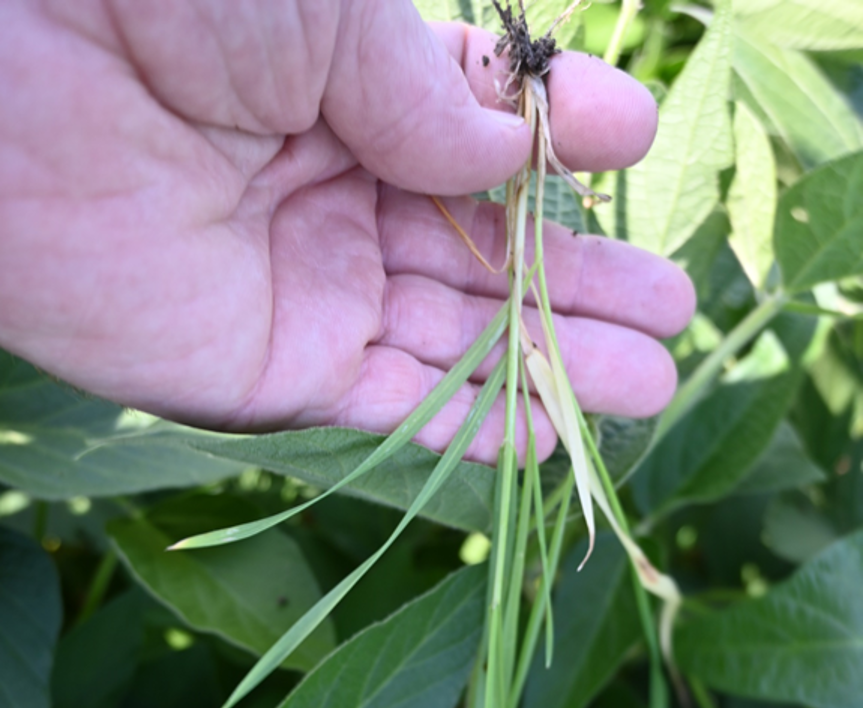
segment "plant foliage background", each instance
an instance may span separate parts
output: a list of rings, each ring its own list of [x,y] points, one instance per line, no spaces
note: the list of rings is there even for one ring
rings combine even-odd
[[[595,186],[614,195],[612,203],[587,210],[554,178],[546,188],[545,214],[579,231],[592,230],[667,255],[686,267],[699,292],[699,310],[689,330],[668,343],[681,371],[681,390],[667,413],[652,421],[595,420],[607,465],[623,487],[625,506],[650,556],[677,580],[688,598],[674,632],[677,659],[699,706],[850,708],[862,705],[862,7],[856,0],[743,0],[709,6],[648,0],[625,36],[622,66],[649,87],[660,104],[660,130],[649,157],[628,171],[594,176]],[[411,445],[355,483],[283,525],[244,543],[187,553],[164,553],[167,544],[192,534],[257,518],[313,497],[355,469],[382,438],[353,430],[319,429],[255,437],[209,434],[177,426],[91,398],[0,351],[0,708],[218,707],[259,655],[322,595],[381,546],[419,491],[437,456]],[[477,567],[491,520],[494,470],[464,462],[423,513],[334,613],[242,706],[447,707],[459,705],[482,632],[486,572]],[[645,653],[624,554],[610,535],[600,535],[592,561],[577,574],[585,543],[580,519],[573,518],[555,591],[555,661],[549,670],[538,657],[529,675],[524,708],[634,707],[647,705]],[[558,38],[567,47],[602,55],[617,19],[618,4],[596,2],[565,26]],[[427,19],[461,19],[498,30],[493,10],[479,0],[416,0]],[[552,0],[532,6],[528,14],[544,29],[567,3]],[[554,456],[542,469],[551,487],[566,471],[566,462]],[[537,591],[530,575],[525,594]]]

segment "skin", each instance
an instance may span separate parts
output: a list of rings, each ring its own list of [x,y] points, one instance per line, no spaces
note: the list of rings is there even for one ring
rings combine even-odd
[[[438,194],[493,264],[503,262],[505,238],[502,208],[460,196],[501,184],[529,155],[531,132],[496,97],[494,81],[503,77],[505,62],[493,56],[494,36],[457,23],[426,26],[407,0],[110,1],[50,2],[9,1],[0,6],[0,86],[0,345],[89,392],[181,422],[230,431],[260,431],[333,424],[389,432],[407,416],[472,342],[507,296],[506,276],[492,276],[476,262],[426,195]],[[694,309],[693,287],[677,266],[623,243],[581,235],[547,223],[547,267],[563,352],[577,396],[587,410],[634,416],[654,415],[669,401],[676,383],[673,361],[655,338],[673,335],[685,326]],[[558,155],[571,169],[596,171],[630,166],[646,153],[656,129],[656,105],[641,85],[595,58],[569,53],[554,58],[549,83],[553,137]],[[491,359],[420,434],[417,441],[439,450],[448,444],[493,363]],[[503,400],[499,400],[469,452],[471,459],[494,463],[503,427]],[[550,455],[556,438],[549,422],[535,403],[539,455]],[[539,340],[536,311],[529,308],[525,317]]]

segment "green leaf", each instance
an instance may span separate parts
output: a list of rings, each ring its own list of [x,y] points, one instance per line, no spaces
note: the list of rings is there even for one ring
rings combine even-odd
[[[821,282],[838,279],[850,275],[860,275],[862,267],[862,153],[858,152],[825,165],[806,175],[782,195],[778,208],[774,240],[784,284],[791,291],[805,290]]]
[[[861,122],[845,99],[806,55],[793,50],[784,50],[764,40],[761,36],[750,34],[739,26],[735,34],[733,65],[737,77],[736,96],[747,102],[749,108],[767,121],[766,130],[782,137],[789,145],[803,166],[808,169],[832,159],[862,148]]]
[[[739,494],[757,494],[788,489],[825,481],[827,475],[807,456],[796,430],[784,420],[777,429],[769,445],[750,472],[734,490]]]
[[[766,546],[783,559],[797,564],[808,560],[834,541],[841,535],[825,514],[820,511],[806,494],[796,491],[791,491],[773,498],[769,504],[764,517],[763,528],[763,539]]]
[[[648,450],[652,442],[658,418],[634,419],[615,416],[602,416],[597,426],[599,436],[599,450],[611,479],[619,484],[625,480]]]
[[[649,154],[641,163],[627,170],[615,189],[613,203],[594,207],[606,234],[620,234],[623,230],[633,244],[667,256],[684,244],[712,211],[720,198],[718,172],[732,164],[733,155],[731,130],[727,102],[730,81],[731,25],[728,3],[722,2],[709,28],[690,58],[663,103],[657,136]],[[622,207],[618,202],[626,202],[626,227],[615,223],[616,212],[620,215]]]
[[[62,616],[59,582],[55,568],[50,558],[34,541],[0,525],[0,708],[49,708],[49,679],[53,661],[54,646],[59,632]]]
[[[235,689],[222,708],[231,708],[273,672],[322,621],[392,545],[413,519],[442,486],[474,438],[504,383],[507,362],[502,358],[485,382],[471,409],[442,457],[396,528],[384,544],[371,556],[333,588],[308,611],[266,652]]]
[[[773,701],[790,701],[818,708],[858,708],[862,703],[862,537],[859,531],[838,541],[800,569],[787,581],[774,587],[762,598],[743,602],[728,609],[703,616],[681,627],[676,636],[676,654],[681,668],[713,688],[732,694]]]
[[[730,236],[730,244],[753,285],[759,290],[763,287],[774,258],[772,241],[777,194],[777,180],[773,153],[768,138],[759,122],[742,102],[737,102],[734,123],[736,173],[728,192],[727,205],[733,232]]]
[[[161,488],[195,486],[218,480],[241,471],[242,466],[226,460],[217,460],[182,448],[156,444],[146,447],[118,443],[91,450],[95,441],[127,434],[153,426],[154,418],[78,392],[68,386],[53,380],[27,363],[0,349],[0,482],[22,490],[38,498],[54,500],[78,496],[101,496],[127,494]]]
[[[587,233],[588,229],[585,215],[580,199],[566,182],[559,176],[552,175],[546,177],[543,189],[543,218],[555,222],[573,230],[574,235]],[[529,197],[529,211],[534,212],[535,208],[535,191],[532,187]]]
[[[587,550],[587,542],[583,541],[574,548],[562,564],[562,577],[554,599],[555,661],[547,670],[541,655],[536,655],[527,683],[524,704],[526,708],[580,708],[587,705],[591,700],[614,675],[626,656],[640,640],[641,632],[627,557],[620,544],[611,532],[597,534],[594,555],[581,572],[577,570]]]
[[[123,561],[142,586],[196,629],[213,633],[255,654],[262,654],[321,597],[317,583],[296,543],[278,530],[271,530],[241,545],[227,546],[188,553],[165,552],[170,543],[208,523],[246,520],[257,512],[240,501],[224,495],[217,497],[195,497],[167,503],[154,509],[146,518],[116,520],[108,524],[108,531]],[[286,666],[308,670],[334,648],[335,642],[333,626],[326,622],[286,660]]]
[[[329,489],[362,464],[386,440],[385,436],[345,428],[313,428],[302,431],[292,431],[261,436],[203,435],[184,435],[172,436],[175,442],[217,458],[259,467],[304,481],[323,489]],[[460,462],[439,493],[424,509],[423,516],[442,524],[467,530],[487,531],[491,523],[495,470],[476,463]],[[418,445],[408,443],[386,460],[345,487],[343,492],[362,499],[407,510],[441,456]]]
[[[862,33],[864,29],[861,3],[856,0],[780,0],[734,0],[733,7],[736,18],[757,36],[782,47],[820,51],[858,48],[862,47]]]
[[[455,705],[468,677],[482,635],[486,572],[485,566],[472,566],[453,574],[428,593],[416,599],[382,622],[368,628],[343,645],[307,676],[279,708],[434,708]]]
[[[137,669],[144,638],[143,615],[147,600],[139,590],[133,588],[98,611],[85,623],[75,628],[63,637],[58,645],[51,685],[55,708],[115,708],[123,696]]]
[[[735,489],[767,447],[775,430],[791,404],[800,379],[800,370],[793,366],[790,357],[774,333],[769,331],[762,334],[750,354],[728,373],[719,387],[672,427],[638,468],[632,483],[635,498],[642,512],[662,513],[686,503],[704,503],[721,498]]]

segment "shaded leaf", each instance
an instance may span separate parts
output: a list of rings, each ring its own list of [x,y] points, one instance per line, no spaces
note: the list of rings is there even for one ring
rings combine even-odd
[[[54,646],[59,632],[62,616],[59,581],[52,561],[39,545],[31,539],[0,526],[0,708],[49,708],[49,679],[53,661]]]
[[[816,507],[811,499],[801,492],[789,492],[772,499],[766,511],[764,522],[764,543],[778,556],[793,563],[800,563],[808,560],[837,539],[841,535],[828,518]]]
[[[777,429],[768,447],[749,473],[735,490],[737,494],[747,494],[762,493],[800,487],[804,485],[821,482],[826,479],[826,474],[807,456],[796,430],[784,420]]]
[[[832,50],[858,48],[862,47],[862,33],[864,29],[861,4],[855,0],[770,0],[734,0],[733,7],[737,19],[758,37],[783,47],[812,50]]]
[[[711,687],[731,694],[766,700],[789,701],[819,708],[856,708],[862,704],[862,538],[860,531],[838,541],[798,570],[789,580],[774,587],[762,598],[746,601],[725,610],[704,615],[681,627],[676,638],[676,654],[683,671],[699,678]]]
[[[215,633],[232,643],[256,654],[262,654],[320,598],[319,586],[295,542],[275,528],[242,544],[187,552],[165,552],[169,544],[217,520],[221,523],[246,520],[258,513],[239,500],[224,495],[219,497],[196,497],[170,502],[154,509],[146,518],[116,520],[108,524],[108,531],[124,563],[144,587],[196,629]],[[286,660],[286,665],[307,671],[335,646],[333,626],[326,622]]]
[[[730,187],[726,202],[733,230],[729,242],[750,280],[756,288],[762,288],[774,259],[772,238],[777,195],[775,163],[770,143],[761,125],[743,103],[737,102],[734,123],[736,173]]]
[[[452,575],[427,594],[413,601],[384,621],[368,628],[343,645],[307,676],[292,694],[281,704],[281,708],[360,708],[449,708],[455,704],[466,682],[482,635],[486,569],[484,565],[466,568]]]
[[[163,446],[156,442],[148,447],[120,443],[91,450],[95,441],[152,427],[154,418],[81,393],[50,378],[25,362],[0,349],[0,481],[38,498],[53,500],[79,496],[100,496],[126,494],[161,488],[194,486],[218,480],[241,471],[243,466],[226,460],[218,460],[181,447]]]
[[[805,290],[819,283],[862,273],[862,153],[858,152],[825,165],[806,175],[782,195],[778,207],[774,241],[785,287],[793,291]]]
[[[652,441],[658,418],[634,419],[608,415],[601,418],[598,425],[599,439],[599,450],[612,480],[618,483],[623,482],[648,450]]]
[[[299,479],[320,488],[329,488],[353,471],[385,440],[385,436],[344,428],[312,428],[302,431],[293,431],[257,436],[198,434],[194,431],[153,435],[156,443],[186,448],[247,466],[257,466],[270,471]],[[423,509],[422,515],[439,523],[467,530],[485,531],[490,527],[495,472],[491,467],[460,461],[440,490]],[[366,500],[406,510],[413,502],[440,456],[420,446],[408,443],[389,458],[345,488],[345,492]],[[150,444],[149,436],[138,440],[140,444]]]
[[[51,685],[55,708],[115,708],[136,671],[144,638],[143,613],[147,603],[141,591],[133,589],[101,608],[85,623],[75,628],[63,637],[58,645]]]
[[[624,173],[623,191],[620,185],[613,190],[615,198],[611,205],[599,205],[594,209],[606,234],[622,233],[621,225],[614,222],[622,207],[617,201],[626,202],[626,237],[636,245],[659,254],[670,254],[684,244],[712,211],[720,198],[718,172],[731,164],[733,158],[731,132],[727,103],[730,76],[731,26],[728,3],[722,2],[709,28],[676,81],[661,108],[658,132],[652,148],[644,160]]]
[[[808,169],[834,158],[862,148],[861,123],[847,102],[807,56],[797,51],[782,49],[771,44],[758,35],[749,34],[739,26],[736,30],[733,57],[733,67],[741,84],[735,90],[757,114],[761,113],[771,124],[764,126],[785,140],[804,167]]]
[[[660,513],[689,502],[706,502],[721,498],[735,489],[768,445],[774,432],[791,404],[800,379],[800,371],[795,367],[777,337],[770,330],[761,336],[751,353],[729,372],[717,389],[695,406],[691,413],[679,420],[639,466],[632,483],[635,498],[642,512]]]
[[[634,596],[627,555],[612,532],[604,532],[597,535],[595,553],[580,573],[577,569],[588,549],[585,541],[576,546],[562,563],[562,577],[554,598],[554,661],[549,670],[545,668],[542,652],[536,655],[527,682],[524,704],[526,708],[580,708],[589,702],[615,673],[627,654],[642,637]]]

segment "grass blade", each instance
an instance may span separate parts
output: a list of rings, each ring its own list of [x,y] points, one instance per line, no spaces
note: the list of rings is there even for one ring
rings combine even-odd
[[[466,451],[491,407],[504,381],[505,365],[503,359],[493,370],[453,440],[431,474],[427,482],[387,541],[369,558],[322,598],[285,634],[264,654],[232,693],[222,708],[231,708],[279,666],[286,657],[313,631],[374,564],[390,547],[410,522],[440,487]]]
[[[245,524],[212,531],[186,538],[170,546],[168,550],[179,550],[209,547],[233,542],[254,536],[300,513],[315,503],[335,492],[375,467],[408,443],[434,416],[455,393],[485,358],[503,334],[507,323],[508,303],[506,303],[466,353],[407,419],[360,465],[344,478],[317,497],[305,503],[274,515]]]

